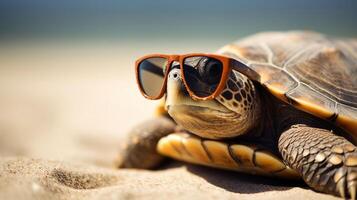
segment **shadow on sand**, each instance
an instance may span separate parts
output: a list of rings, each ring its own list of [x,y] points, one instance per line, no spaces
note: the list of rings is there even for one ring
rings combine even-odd
[[[208,183],[234,193],[240,193],[247,194],[264,192],[271,191],[279,191],[288,190],[295,187],[309,188],[303,181],[293,180],[286,180],[275,178],[261,176],[257,175],[253,175],[230,171],[218,169],[202,166],[183,163],[183,162],[174,161],[165,163],[159,170],[163,170],[173,168],[185,166],[188,171],[193,174],[205,179]]]

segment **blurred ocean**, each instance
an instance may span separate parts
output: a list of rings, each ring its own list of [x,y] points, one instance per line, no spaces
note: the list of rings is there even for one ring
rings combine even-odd
[[[239,37],[261,31],[276,30],[306,29],[319,31],[328,34],[346,36],[357,36],[357,0],[301,0],[297,1],[275,0],[271,1],[253,0],[248,1],[238,0],[216,1],[212,0],[200,1],[183,0],[179,1],[167,0],[148,1],[142,0],[108,0],[104,1],[92,0],[64,0],[60,1],[44,0],[1,0],[0,5],[0,40],[17,39],[62,39],[83,40],[88,39],[142,41],[152,40],[165,42],[169,40],[186,41],[204,41],[219,40],[225,42],[233,40]]]

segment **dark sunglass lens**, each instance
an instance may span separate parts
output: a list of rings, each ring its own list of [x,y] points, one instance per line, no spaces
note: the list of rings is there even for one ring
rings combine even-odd
[[[146,95],[150,97],[157,97],[159,94],[164,82],[165,70],[167,64],[167,60],[166,58],[156,57],[152,57],[154,58],[149,58],[142,61],[139,65],[138,73],[140,86]]]
[[[189,88],[196,96],[201,97],[207,97],[213,94],[216,90],[221,79],[223,70],[223,64],[218,60],[213,58],[202,56],[195,56],[193,57],[189,57],[184,60],[184,64],[183,68],[185,80]]]

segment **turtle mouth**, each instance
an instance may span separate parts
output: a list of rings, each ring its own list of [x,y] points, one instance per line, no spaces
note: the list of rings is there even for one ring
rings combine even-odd
[[[190,132],[203,138],[214,139],[220,139],[229,138],[237,136],[236,129],[234,125],[238,122],[241,114],[233,112],[221,105],[222,106],[215,107],[198,105],[182,104],[177,105],[168,105],[167,108],[169,115],[180,125],[185,129]]]
[[[219,103],[217,100],[204,101],[198,100],[198,101],[186,98],[182,98],[181,101],[177,102],[174,103],[176,104],[170,104],[169,101],[166,105],[166,109],[168,110],[177,108],[186,109],[192,109],[199,112],[201,111],[210,112],[208,111],[227,113],[231,113],[232,111],[227,108]]]
[[[189,109],[190,109],[194,111],[203,112],[207,112],[211,111],[216,112],[228,113],[233,112],[223,107],[224,108],[216,107],[206,106],[196,105],[182,104],[180,105],[169,105],[168,104],[167,109],[170,110],[170,108],[176,109],[174,108]]]
[[[169,113],[175,113],[175,111],[179,111],[179,114],[191,114],[199,116],[209,114],[214,115],[218,117],[222,117],[226,115],[235,115],[235,117],[239,118],[240,114],[232,111],[220,104],[218,101],[214,100],[216,102],[217,106],[213,106],[209,104],[207,105],[203,105],[192,103],[194,104],[182,104],[166,105],[166,108]]]

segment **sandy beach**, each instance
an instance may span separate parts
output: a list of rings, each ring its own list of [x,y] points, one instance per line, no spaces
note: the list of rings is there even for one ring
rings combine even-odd
[[[146,53],[153,53],[153,48],[140,49],[123,45],[94,44],[86,46],[58,46],[54,43],[39,45],[1,45],[0,50],[0,199],[175,199],[339,199],[332,196],[314,192],[301,182],[292,182],[260,177],[184,164],[179,162],[171,162],[156,171],[128,169],[117,169],[114,165],[120,143],[131,128],[139,122],[151,117],[156,103],[144,99],[136,88],[133,65],[135,58]],[[197,48],[184,48],[176,46],[178,51],[207,51],[217,44],[210,46],[201,46]]]

